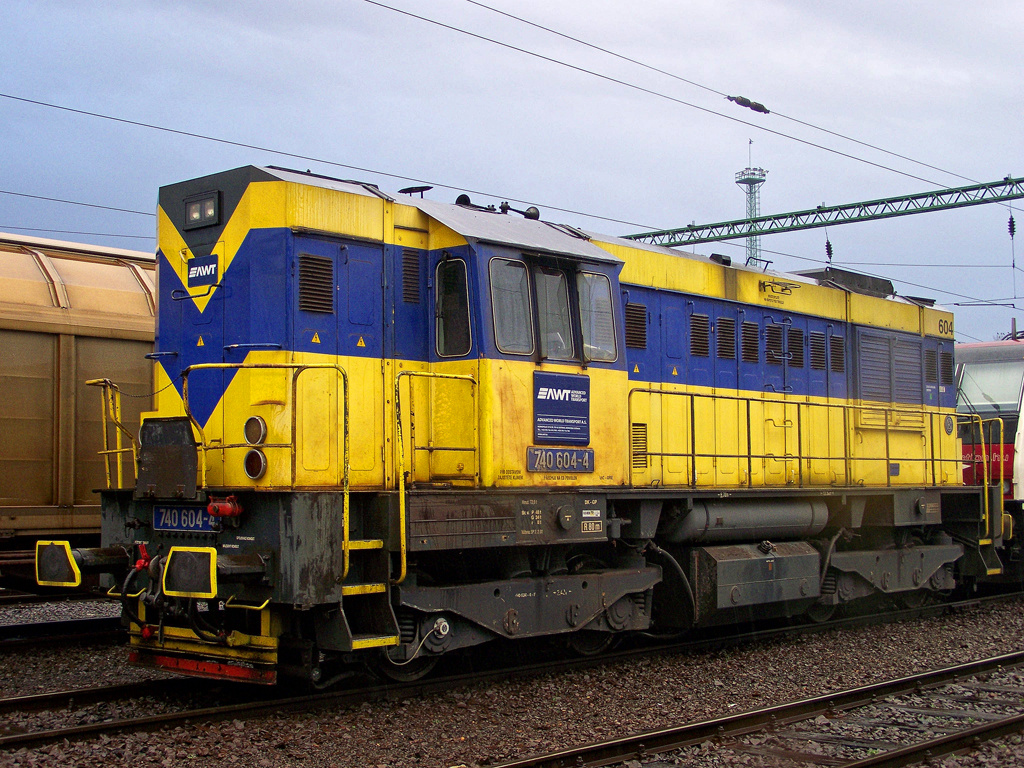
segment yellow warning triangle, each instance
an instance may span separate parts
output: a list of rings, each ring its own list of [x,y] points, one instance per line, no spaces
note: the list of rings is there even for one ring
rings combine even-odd
[[[635,364],[633,372],[635,373],[639,373],[639,368],[638,364]]]
[[[202,336],[200,335],[198,339],[197,346],[198,347],[202,347],[205,345]]]
[[[311,341],[318,344],[322,342],[320,340],[319,337],[318,332],[314,332],[314,334]]]
[[[672,371],[671,375],[674,376],[678,376],[677,368],[674,365]]]
[[[357,346],[358,347],[365,347],[366,345],[362,336],[361,335],[358,341]]]

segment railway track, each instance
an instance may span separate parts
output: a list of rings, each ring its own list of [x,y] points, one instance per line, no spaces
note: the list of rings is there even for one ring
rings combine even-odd
[[[0,625],[0,652],[20,648],[50,645],[57,643],[117,642],[127,635],[120,622],[120,617],[99,617]]]
[[[913,610],[840,620],[829,624],[788,627],[760,628],[741,635],[727,635],[620,650],[588,658],[561,658],[520,666],[521,660],[502,663],[498,654],[487,654],[490,665],[467,674],[449,674],[443,677],[408,683],[370,684],[367,678],[352,678],[355,687],[345,690],[296,695],[283,690],[242,687],[234,688],[192,679],[173,678],[123,686],[84,689],[0,700],[0,715],[43,711],[66,712],[95,704],[104,705],[117,700],[135,699],[148,701],[181,698],[181,702],[169,704],[172,711],[154,712],[149,704],[118,706],[117,711],[131,711],[130,716],[104,714],[94,722],[0,734],[0,749],[8,750],[39,747],[60,742],[86,739],[117,732],[149,731],[179,725],[187,721],[210,721],[314,710],[326,706],[351,706],[369,702],[438,694],[478,684],[508,679],[511,674],[520,679],[573,669],[583,669],[656,653],[699,652],[810,632],[940,614],[951,606],[933,606]],[[974,605],[985,600],[971,600],[953,607]],[[189,696],[203,704],[197,707],[189,701]],[[210,702],[219,699],[228,700],[211,707]]]
[[[769,764],[842,766],[852,768],[910,765],[974,746],[978,743],[1024,730],[1024,653],[1015,653],[800,701],[705,721],[625,737],[508,762],[495,768],[588,768],[637,761],[651,768],[675,764],[658,759],[670,753],[690,764],[701,765],[699,757],[685,749],[708,744],[715,765],[760,759]]]

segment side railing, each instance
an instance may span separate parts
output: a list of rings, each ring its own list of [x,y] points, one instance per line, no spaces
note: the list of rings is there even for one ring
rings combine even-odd
[[[977,481],[977,465],[982,467],[982,480],[981,484],[984,489],[986,534],[990,538],[981,540],[980,544],[990,544],[996,534],[992,526],[994,515],[991,506],[991,487],[998,487],[998,510],[1001,527],[1000,533],[1007,539],[1012,538],[1012,517],[1005,512],[1005,500],[1004,491],[1005,475],[1002,448],[1005,438],[1004,423],[1001,417],[985,419],[976,414],[965,415],[961,413],[958,417],[958,425],[968,426],[971,434],[977,434],[977,441],[971,443],[976,449],[980,447],[981,459],[977,461],[977,454],[972,450],[972,462],[975,467],[975,481]],[[999,459],[995,459],[993,444],[997,444],[1000,448]],[[993,438],[996,431],[998,432],[998,444]],[[997,478],[990,474],[990,470],[996,470]],[[986,433],[990,437],[986,441]]]
[[[85,382],[87,386],[95,386],[101,388],[101,423],[103,447],[98,453],[103,458],[107,489],[124,487],[124,476],[123,461],[125,454],[132,453],[132,478],[133,484],[137,476],[137,438],[122,422],[121,407],[121,391],[110,379],[92,379]],[[112,461],[117,482],[116,486],[112,485]],[[125,436],[130,444],[125,448],[124,441]],[[113,441],[109,432],[113,426]]]
[[[698,461],[728,459],[746,463],[746,481],[737,485],[755,487],[754,462],[776,461],[796,464],[796,477],[788,484],[800,487],[812,485],[804,473],[809,462],[841,463],[846,481],[853,484],[854,465],[884,464],[885,486],[893,486],[891,468],[898,463],[924,465],[925,483],[937,485],[940,471],[948,478],[959,474],[961,458],[936,456],[936,418],[942,415],[919,410],[845,403],[813,403],[758,399],[739,396],[711,395],[665,391],[653,388],[636,388],[629,391],[627,412],[631,431],[637,422],[634,414],[638,396],[681,399],[685,423],[673,425],[678,433],[688,435],[688,446],[683,450],[640,450],[643,440],[630,439],[629,452],[630,485],[636,485],[644,460],[677,458],[688,462],[688,486],[697,487]],[[698,405],[719,409],[723,403],[731,403],[745,416],[737,419],[737,434],[731,436],[735,445],[746,446],[746,450],[733,453],[714,450],[701,450],[697,412]],[[812,413],[828,420],[835,414],[838,422],[836,430],[842,432],[842,449],[819,454],[805,450],[807,421]],[[791,432],[793,437],[780,443],[794,450],[783,453],[754,452],[751,432],[761,425]],[[857,430],[883,433],[884,452],[877,456],[853,456],[850,443],[851,437]],[[921,433],[930,449],[929,457],[893,453],[893,435]],[[751,410],[755,408],[780,412],[757,420]],[[640,421],[649,433],[653,425],[660,435],[665,428]]]
[[[479,453],[478,440],[474,439],[469,446],[453,446],[435,445],[432,440],[426,445],[417,445],[415,429],[415,398],[412,385],[413,379],[420,378],[435,380],[454,380],[468,382],[474,392],[472,420],[474,435],[479,422],[478,415],[479,406],[475,391],[477,386],[476,380],[472,375],[446,374],[418,371],[400,371],[395,379],[395,427],[397,446],[397,474],[399,497],[399,532],[401,545],[399,574],[392,582],[398,584],[404,580],[407,570],[406,531],[407,525],[406,498],[406,470],[403,431],[403,415],[401,385],[403,379],[409,379],[409,406],[410,472],[412,477],[416,478],[416,458],[418,453],[425,452],[431,454],[442,452],[464,452],[473,454],[475,470],[474,487],[479,483]]]
[[[350,401],[348,377],[346,371],[339,364],[323,363],[204,363],[190,366],[182,371],[182,393],[184,410],[198,436],[201,455],[200,468],[200,487],[207,488],[207,456],[209,452],[255,447],[247,443],[213,443],[207,439],[205,430],[192,413],[189,397],[189,380],[191,375],[200,371],[225,370],[279,370],[292,372],[286,399],[291,405],[290,431],[289,442],[262,443],[260,448],[277,448],[290,449],[290,487],[295,489],[297,469],[298,391],[297,383],[301,375],[309,371],[322,370],[335,370],[341,382],[343,411],[341,429],[337,431],[338,449],[342,460],[341,484],[343,495],[343,578],[348,575],[351,549],[350,521]]]

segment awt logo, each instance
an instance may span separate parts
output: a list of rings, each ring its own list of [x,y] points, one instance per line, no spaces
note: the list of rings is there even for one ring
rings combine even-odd
[[[216,283],[218,275],[218,256],[214,254],[203,257],[196,257],[190,262],[187,275],[187,282],[190,287],[199,286],[208,286]]]
[[[214,263],[198,266],[192,266],[189,270],[188,277],[189,281],[202,277],[212,276],[216,274],[217,265]]]
[[[588,393],[584,390],[577,390],[562,388],[539,387],[537,397],[538,400],[566,401],[585,401]]]

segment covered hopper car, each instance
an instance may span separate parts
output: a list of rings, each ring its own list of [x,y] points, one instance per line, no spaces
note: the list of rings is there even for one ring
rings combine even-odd
[[[86,380],[109,376],[117,379],[128,393],[146,396],[124,399],[124,420],[137,423],[139,413],[150,408],[151,364],[144,356],[152,351],[155,319],[155,261],[153,255],[134,251],[0,233],[0,404],[0,545],[3,549],[0,576],[19,575],[22,561],[28,562],[27,578],[32,579],[32,551],[36,538],[69,538],[77,543],[99,544],[100,521],[99,488],[107,486],[103,460],[97,453],[101,429],[100,391],[86,386]]]
[[[272,684],[287,673],[324,685],[353,663],[369,662],[395,677],[422,675],[440,655],[500,638],[559,637],[581,652],[595,652],[631,631],[672,633],[759,616],[808,614],[821,619],[843,604],[878,598],[915,602],[1004,574],[1012,547],[998,489],[963,485],[956,423],[952,315],[928,302],[895,296],[889,283],[832,269],[804,275],[776,274],[599,234],[461,200],[455,205],[387,194],[373,185],[270,167],[246,167],[162,188],[158,216],[159,298],[153,409],[123,439],[137,445],[137,460],[103,496],[103,547],[83,550],[62,539],[39,543],[36,566],[42,583],[71,586],[88,573],[105,573],[130,625],[132,661],[191,674]]]

